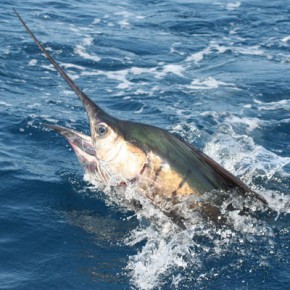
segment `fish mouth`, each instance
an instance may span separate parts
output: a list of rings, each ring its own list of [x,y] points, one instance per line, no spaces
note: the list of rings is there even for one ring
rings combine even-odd
[[[60,134],[65,137],[73,149],[79,161],[82,165],[87,173],[94,174],[98,172],[98,161],[96,157],[96,152],[93,145],[91,137],[75,130],[59,126],[45,124],[45,126],[56,131]]]

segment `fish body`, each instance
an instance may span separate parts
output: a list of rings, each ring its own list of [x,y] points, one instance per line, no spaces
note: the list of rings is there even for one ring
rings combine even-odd
[[[114,183],[116,187],[123,187],[129,184],[133,184],[139,192],[149,199],[153,204],[159,208],[164,200],[169,200],[172,206],[178,201],[180,197],[193,195],[198,197],[212,191],[235,189],[243,196],[251,194],[265,203],[264,199],[255,193],[245,184],[205,154],[179,138],[160,128],[150,125],[117,119],[107,113],[90,99],[72,80],[51,56],[33,34],[19,14],[15,11],[17,16],[36,44],[62,77],[80,98],[87,113],[90,125],[90,136],[83,134],[72,129],[51,125],[47,126],[62,134],[71,145],[84,169],[99,184]],[[200,207],[208,215],[219,215],[220,211],[215,207],[205,203],[195,202],[191,207]],[[170,210],[164,213],[172,217]]]

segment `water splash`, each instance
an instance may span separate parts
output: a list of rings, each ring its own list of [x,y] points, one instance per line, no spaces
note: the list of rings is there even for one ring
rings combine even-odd
[[[239,211],[225,212],[230,223],[220,226],[204,220],[199,214],[190,208],[192,196],[181,201],[179,210],[187,219],[187,229],[182,230],[157,208],[151,204],[149,200],[139,194],[135,187],[131,185],[121,190],[114,190],[108,185],[104,190],[107,196],[106,201],[108,205],[116,204],[126,210],[136,209],[136,217],[139,221],[139,226],[130,232],[124,240],[124,244],[131,247],[136,247],[140,250],[136,254],[129,257],[127,266],[124,270],[129,273],[132,285],[138,289],[153,289],[162,287],[166,285],[178,290],[180,286],[187,287],[193,283],[197,287],[203,287],[212,280],[232,271],[238,271],[244,267],[248,267],[252,272],[263,267],[268,267],[274,254],[281,255],[282,250],[277,248],[276,243],[278,232],[271,222],[276,220],[261,209],[261,204],[250,199],[245,203],[251,210],[253,215],[240,216]],[[233,192],[230,197],[220,207],[225,209],[229,202],[244,203]],[[274,210],[277,197],[269,204]],[[138,201],[138,209],[134,205],[133,201]],[[258,253],[264,252],[263,257]]]

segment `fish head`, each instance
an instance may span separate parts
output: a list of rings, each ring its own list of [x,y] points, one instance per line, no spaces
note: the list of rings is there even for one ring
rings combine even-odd
[[[105,168],[109,175],[118,180],[126,180],[136,178],[146,162],[146,152],[131,139],[126,138],[130,129],[127,125],[128,122],[115,118],[103,110],[88,97],[82,100],[82,101],[87,114],[90,126],[91,140],[95,152],[95,156],[101,167]]]
[[[77,158],[83,166],[87,174],[95,179],[99,182],[120,182],[134,179],[138,176],[146,162],[146,152],[134,143],[134,140],[127,140],[126,135],[126,122],[123,121],[109,115],[88,98],[82,101],[87,114],[90,126],[90,136],[69,128],[52,125],[46,125],[55,130],[66,138],[76,154]]]

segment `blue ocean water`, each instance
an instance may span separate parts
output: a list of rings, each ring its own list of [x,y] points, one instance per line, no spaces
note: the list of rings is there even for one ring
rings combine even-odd
[[[283,0],[267,2],[261,0],[229,1],[160,0],[84,1],[5,1],[1,2],[0,33],[1,37],[0,52],[0,178],[1,182],[0,225],[0,289],[250,289],[288,289],[290,282],[289,264],[290,258],[290,217],[290,145],[290,3]],[[13,7],[19,12],[37,36],[81,88],[99,105],[114,116],[159,126],[177,134],[209,155],[265,197],[274,213],[262,220],[241,220],[237,216],[235,231],[227,230],[215,233],[205,227],[195,228],[190,232],[171,232],[152,226],[84,180],[83,171],[76,158],[63,138],[42,125],[46,123],[61,125],[87,132],[88,124],[84,111],[78,99],[58,76],[24,30],[14,13]]]

